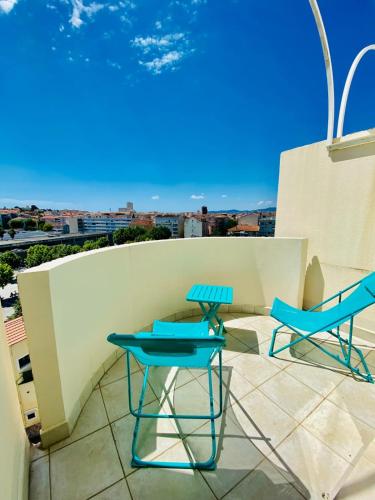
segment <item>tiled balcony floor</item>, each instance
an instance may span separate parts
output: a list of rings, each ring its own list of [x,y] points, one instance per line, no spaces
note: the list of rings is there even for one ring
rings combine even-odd
[[[224,353],[225,413],[216,422],[218,441],[217,469],[212,472],[163,469],[133,469],[130,465],[130,446],[135,419],[129,414],[124,373],[124,357],[120,358],[105,375],[88,400],[71,437],[45,451],[34,449],[30,473],[30,500],[132,499],[136,500],[181,499],[303,499],[375,499],[375,386],[355,379],[306,342],[301,343],[295,352],[284,351],[276,358],[269,358],[267,352],[274,321],[269,317],[235,314],[223,314],[228,331],[226,348]],[[206,459],[210,453],[209,425],[204,421],[173,421],[162,419],[157,422],[146,419],[142,427],[140,456],[165,460]],[[170,371],[160,368],[151,372],[147,401],[150,409],[165,412],[170,404],[179,412],[207,411],[207,381],[204,372]],[[375,372],[375,352],[368,344],[364,349],[371,369]],[[133,363],[135,388],[139,390],[142,378],[140,367]],[[290,334],[283,333],[278,342],[286,342]],[[170,390],[163,392],[165,384]]]

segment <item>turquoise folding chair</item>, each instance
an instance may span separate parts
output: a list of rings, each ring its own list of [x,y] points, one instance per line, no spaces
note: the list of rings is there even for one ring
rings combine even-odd
[[[290,306],[276,297],[270,314],[282,324],[273,331],[269,352],[269,356],[273,356],[286,349],[295,345],[304,340],[308,341],[332,358],[349,369],[354,373],[369,382],[375,383],[369,370],[362,352],[352,342],[354,317],[363,310],[375,303],[375,272],[342,290],[331,297],[313,307],[307,311],[302,311]],[[333,353],[320,344],[314,341],[311,337],[320,332],[328,332],[338,340],[342,352],[342,356]],[[274,350],[276,335],[284,325],[298,335],[296,339],[281,348]],[[353,366],[351,362],[351,357],[353,348],[359,356],[364,372]],[[338,298],[338,304],[326,310],[317,312],[316,310],[336,298]],[[343,338],[340,329],[341,325],[349,320],[349,330],[347,338]],[[342,298],[343,294],[354,289],[346,298]]]
[[[132,446],[132,466],[139,467],[157,467],[202,469],[215,470],[216,445],[215,426],[214,420],[222,415],[222,350],[225,340],[222,335],[223,323],[221,322],[217,335],[209,335],[209,322],[191,323],[173,323],[154,321],[153,332],[140,333],[132,335],[114,333],[108,336],[108,341],[126,350],[127,362],[127,372],[129,407],[131,414],[136,417]],[[138,437],[141,418],[203,419],[210,420],[212,448],[210,457],[205,461],[175,462],[141,460],[137,454]],[[209,393],[209,414],[200,415],[190,414],[164,414],[146,413],[142,412],[147,385],[149,370],[153,366],[192,368],[206,368],[208,373]],[[130,365],[130,353],[137,361],[145,366],[143,382],[137,410],[133,408]],[[211,363],[217,354],[219,358],[219,410],[215,413],[214,404]]]

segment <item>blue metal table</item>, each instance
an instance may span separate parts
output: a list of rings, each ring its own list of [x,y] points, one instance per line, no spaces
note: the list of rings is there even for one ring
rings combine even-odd
[[[233,300],[233,287],[218,286],[199,284],[194,284],[186,296],[186,301],[198,302],[203,314],[202,321],[208,321],[211,328],[216,332],[221,321],[218,315],[218,310],[222,304],[232,304]],[[216,321],[217,325],[213,322]],[[226,332],[225,327],[224,330]]]

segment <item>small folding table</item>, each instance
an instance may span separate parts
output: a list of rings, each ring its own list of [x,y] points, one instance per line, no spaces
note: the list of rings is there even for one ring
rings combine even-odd
[[[233,288],[225,286],[218,286],[199,284],[194,284],[186,296],[186,301],[198,302],[203,314],[202,321],[208,321],[211,328],[216,332],[221,321],[218,315],[218,310],[222,304],[232,304],[233,300]],[[216,327],[214,321],[216,320],[218,325]],[[225,327],[223,332],[226,332]]]

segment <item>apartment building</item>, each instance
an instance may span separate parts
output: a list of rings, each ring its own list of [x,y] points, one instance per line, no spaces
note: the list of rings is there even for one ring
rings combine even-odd
[[[40,422],[35,389],[27,340],[23,318],[22,316],[15,319],[5,322],[5,333],[11,356],[14,379],[17,387],[18,394],[24,425],[27,428]]]
[[[79,230],[83,232],[91,233],[100,232],[105,232],[109,233],[113,232],[118,229],[123,228],[128,228],[133,220],[132,216],[121,213],[105,212],[98,213],[88,214],[81,218],[78,224]]]
[[[166,227],[171,231],[171,237],[174,238],[183,237],[184,233],[184,217],[180,214],[160,214],[155,216],[155,226],[157,227],[161,226]]]

